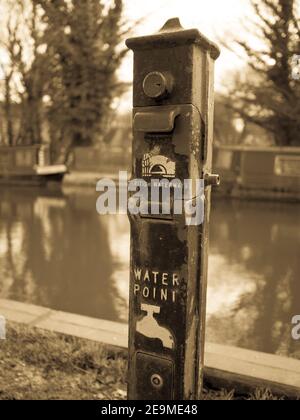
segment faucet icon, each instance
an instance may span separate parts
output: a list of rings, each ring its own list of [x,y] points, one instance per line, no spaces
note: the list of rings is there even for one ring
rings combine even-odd
[[[146,337],[156,339],[156,338],[160,339],[162,343],[164,348],[174,349],[175,344],[173,336],[171,332],[166,328],[160,326],[157,321],[154,317],[154,314],[159,314],[161,309],[160,307],[151,305],[141,304],[141,310],[147,313],[141,320],[137,321],[136,331],[145,336]]]

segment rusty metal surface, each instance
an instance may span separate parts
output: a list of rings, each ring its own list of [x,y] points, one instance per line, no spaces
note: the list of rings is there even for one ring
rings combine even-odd
[[[210,202],[210,187],[205,193],[205,219],[202,225],[188,226],[185,214],[130,216],[131,227],[130,309],[128,399],[196,399],[201,391],[203,360],[207,267],[208,225]],[[176,19],[168,22],[159,34],[127,41],[127,45],[134,50],[133,141],[133,155],[132,176],[146,181],[150,185],[152,179],[183,180],[207,179],[209,183],[215,183],[216,178],[210,176],[212,151],[212,119],[213,101],[212,97],[213,63],[218,54],[211,43],[194,30],[183,30]],[[172,89],[166,90],[164,78],[158,74],[168,74],[172,79]],[[192,198],[197,198],[195,190]]]
[[[162,107],[157,108],[157,107],[149,109],[150,110],[137,111],[134,116],[133,123],[133,130],[145,133],[154,133],[171,132],[174,128],[175,119],[180,113],[180,108],[175,106],[162,109]]]

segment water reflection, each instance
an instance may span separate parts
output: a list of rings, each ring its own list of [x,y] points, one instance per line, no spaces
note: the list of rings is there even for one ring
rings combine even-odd
[[[208,336],[211,341],[224,342],[242,347],[284,355],[293,355],[300,358],[300,344],[291,339],[291,320],[293,315],[300,313],[300,232],[299,227],[300,217],[299,206],[286,204],[215,201],[211,227],[211,243],[209,272],[208,315]]]
[[[127,320],[128,296],[129,226],[126,216],[98,216],[95,209],[96,192],[83,190],[68,190],[63,192],[28,189],[2,189],[0,195],[0,297],[28,302],[74,313],[124,322]],[[209,340],[267,352],[300,357],[300,343],[291,340],[291,317],[300,313],[300,268],[299,257],[300,235],[300,207],[296,205],[265,203],[252,203],[218,200],[213,203],[209,273],[207,335]]]
[[[109,225],[105,218],[99,218],[95,210],[95,195],[73,195],[53,194],[30,190],[18,191],[14,190],[6,191],[1,190],[0,223],[0,297],[13,299],[51,307],[56,309],[83,314],[89,316],[120,320],[120,303],[125,307],[126,303],[119,294],[113,279],[114,262],[109,241]]]

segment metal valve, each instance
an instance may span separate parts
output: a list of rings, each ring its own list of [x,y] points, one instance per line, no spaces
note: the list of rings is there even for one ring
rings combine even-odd
[[[172,76],[168,73],[164,73],[156,71],[148,74],[145,78],[143,82],[143,88],[145,95],[150,98],[158,100],[164,98],[172,92],[173,86],[173,80]]]
[[[219,186],[221,182],[220,180],[220,176],[218,174],[214,174],[207,173],[204,177],[205,186]]]

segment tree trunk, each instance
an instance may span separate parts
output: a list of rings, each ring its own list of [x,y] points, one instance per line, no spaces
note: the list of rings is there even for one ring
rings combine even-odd
[[[11,75],[8,75],[5,79],[5,99],[4,108],[6,120],[6,128],[7,144],[12,147],[14,143],[13,124],[12,108],[11,103],[11,89],[10,87]]]

